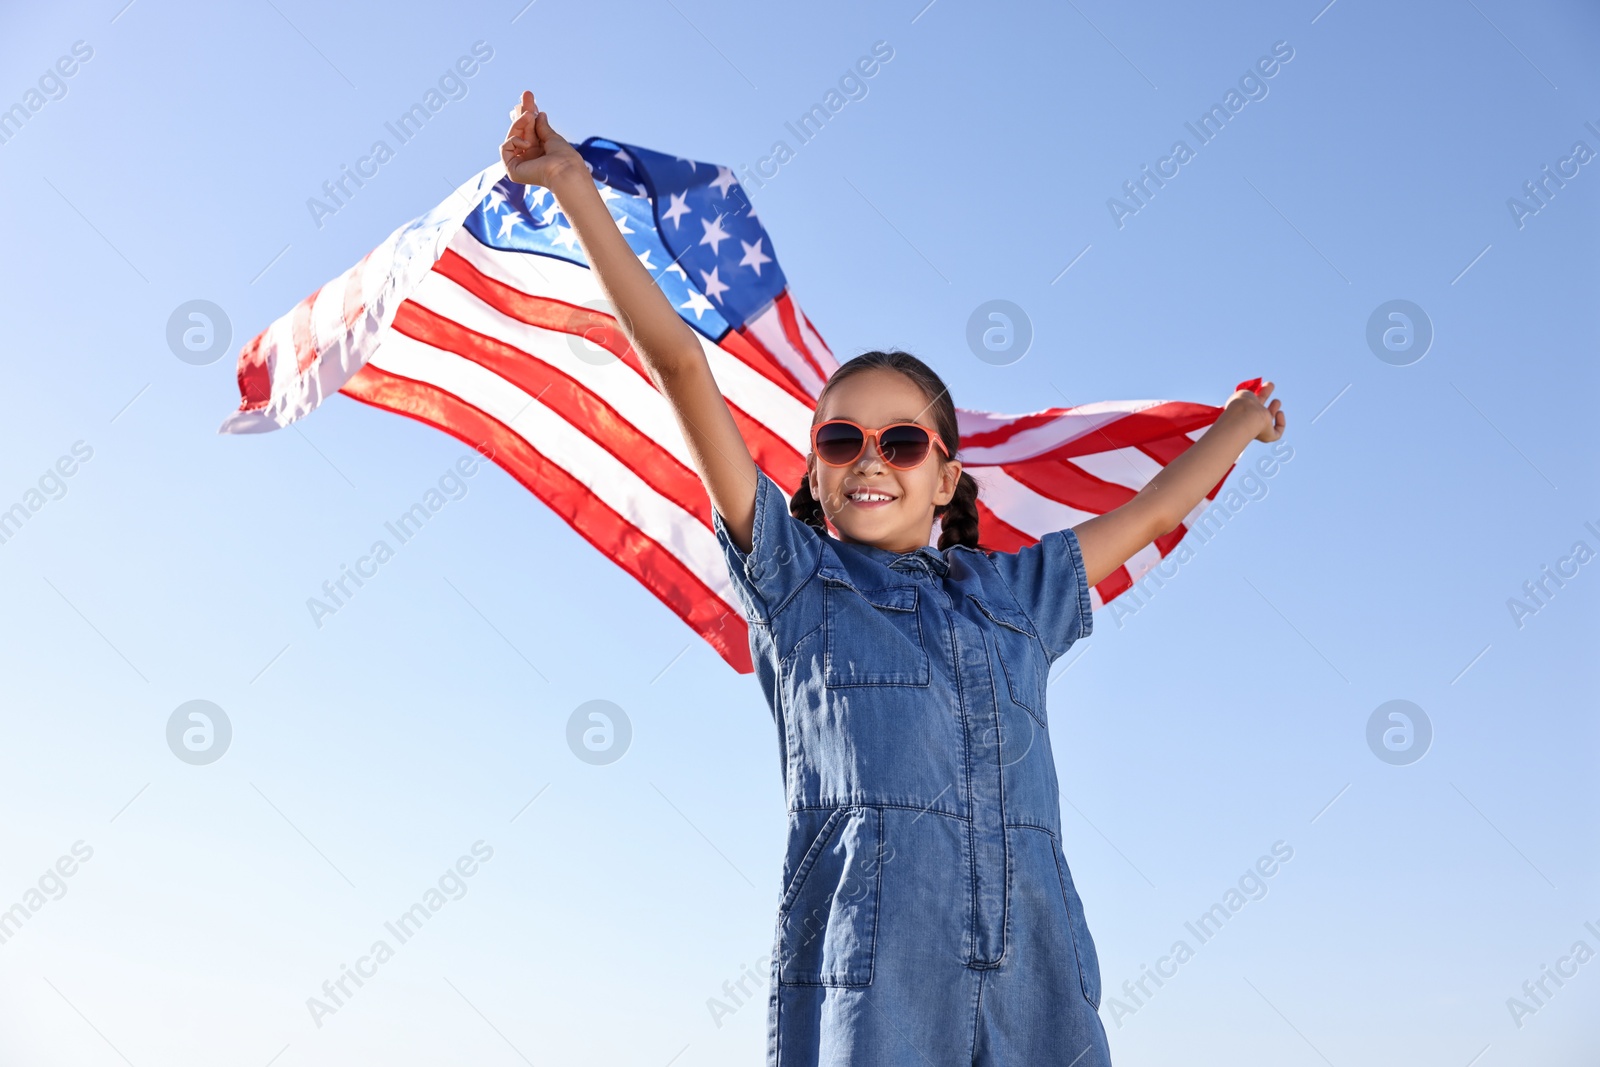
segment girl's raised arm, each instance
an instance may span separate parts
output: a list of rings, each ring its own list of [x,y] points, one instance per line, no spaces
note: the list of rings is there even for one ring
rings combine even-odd
[[[513,121],[501,151],[508,175],[515,181],[549,188],[572,226],[626,337],[645,365],[656,387],[672,406],[699,476],[741,552],[751,551],[758,471],[716,382],[697,335],[681,318],[626,242],[594,184],[582,156],[550,126],[547,114],[537,109],[533,93],[525,90],[518,106],[511,111]]]
[[[1263,381],[1260,394],[1241,388],[1227,402],[1222,413],[1202,437],[1170,463],[1125,504],[1072,527],[1079,541],[1089,587],[1097,585],[1146,545],[1175,528],[1228,471],[1251,440],[1277,441],[1286,426],[1279,399],[1266,404],[1275,384]]]

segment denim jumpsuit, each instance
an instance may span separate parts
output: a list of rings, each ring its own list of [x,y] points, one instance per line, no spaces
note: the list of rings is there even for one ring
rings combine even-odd
[[[786,793],[787,839],[771,969],[767,1061],[769,1067],[848,1065],[863,1067],[1102,1067],[1109,1064],[1097,956],[1061,845],[1058,786],[1046,719],[1047,666],[1092,629],[1089,589],[1076,535],[1055,530],[1019,552],[992,555],[960,545],[941,553],[929,546],[904,554],[827,537],[789,513],[786,494],[763,472],[758,472],[751,552],[741,553],[714,507],[713,526],[747,619],[755,669],[778,728]]]

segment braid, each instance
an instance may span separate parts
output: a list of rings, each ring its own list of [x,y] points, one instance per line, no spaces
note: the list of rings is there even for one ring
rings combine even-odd
[[[814,496],[811,490],[809,477],[803,477],[800,486],[790,499],[789,508],[791,516],[805,522],[814,528],[823,536],[830,536],[827,527],[825,514],[819,502]]]
[[[959,478],[954,495],[949,503],[935,508],[935,514],[941,519],[941,532],[937,547],[941,552],[953,546],[982,547],[979,542],[979,515],[977,507],[978,483],[970,474],[963,470]]]

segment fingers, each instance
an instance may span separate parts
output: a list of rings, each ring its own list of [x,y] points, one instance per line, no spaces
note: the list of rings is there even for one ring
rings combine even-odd
[[[541,111],[537,113],[537,123],[536,127],[540,132],[540,137],[543,142],[552,139],[563,142],[567,141],[561,134],[554,129],[550,122],[547,112]]]
[[[507,132],[507,137],[521,140],[526,145],[537,145],[539,140],[536,130],[535,119],[535,113],[531,112],[520,113],[512,123]]]
[[[517,126],[524,116],[530,116],[537,113],[537,107],[532,91],[524,90],[517,106],[510,110],[509,116],[513,121],[513,129]]]

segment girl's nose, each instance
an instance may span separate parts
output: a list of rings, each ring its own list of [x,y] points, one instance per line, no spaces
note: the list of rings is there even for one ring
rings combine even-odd
[[[882,455],[878,452],[876,440],[869,438],[864,444],[864,448],[855,465],[857,469],[872,469],[883,462]]]

